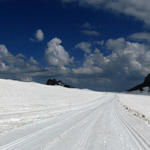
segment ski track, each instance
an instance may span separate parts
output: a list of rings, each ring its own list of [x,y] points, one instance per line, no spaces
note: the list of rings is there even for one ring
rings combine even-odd
[[[75,109],[53,117],[44,121],[39,122],[39,123],[22,127],[9,132],[0,136],[0,150],[100,150],[150,150],[150,136],[148,132],[150,133],[150,127],[139,119],[134,117],[127,112],[118,102],[118,98],[117,94],[111,93],[97,99],[93,100],[93,102],[81,107],[80,109]]]

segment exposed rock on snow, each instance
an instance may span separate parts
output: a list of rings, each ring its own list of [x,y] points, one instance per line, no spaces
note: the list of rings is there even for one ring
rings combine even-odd
[[[47,85],[57,85],[69,88],[74,88],[71,86],[66,84],[59,80],[54,79],[50,79],[47,81]]]
[[[148,74],[146,78],[145,77],[144,82],[138,85],[133,88],[129,89],[128,92],[140,93],[144,93],[145,94],[150,92],[150,74]]]

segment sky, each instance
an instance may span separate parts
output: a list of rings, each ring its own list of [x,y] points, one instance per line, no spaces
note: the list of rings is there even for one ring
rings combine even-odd
[[[0,78],[27,81],[33,81],[43,83],[45,84],[49,78],[55,78],[63,81],[75,87],[95,90],[100,91],[124,91],[143,81],[144,77],[150,72],[150,0],[75,0],[0,0]]]

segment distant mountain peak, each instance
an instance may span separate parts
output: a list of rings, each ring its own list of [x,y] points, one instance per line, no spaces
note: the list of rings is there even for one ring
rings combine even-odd
[[[150,74],[148,74],[145,78],[143,83],[140,84],[128,90],[128,92],[137,91],[142,91],[140,92],[145,91],[146,88],[146,91],[150,92]]]
[[[150,74],[149,74],[145,77],[144,82],[145,84],[150,87]]]

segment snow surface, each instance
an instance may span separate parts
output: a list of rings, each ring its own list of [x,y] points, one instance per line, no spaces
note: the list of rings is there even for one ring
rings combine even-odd
[[[0,133],[0,150],[100,150],[150,150],[150,124],[142,118],[150,118],[150,96],[145,96],[126,94],[115,93],[97,92],[86,90],[72,89],[56,86],[48,86],[35,83],[26,83],[17,81],[5,80],[0,80]],[[134,115],[135,111],[137,115]]]
[[[118,97],[120,102],[128,108],[128,110],[134,113],[140,117],[144,116],[143,117],[143,119],[147,119],[147,120],[150,124],[150,96],[142,95],[125,94],[117,94]]]
[[[32,82],[29,83],[9,80],[2,80],[1,78],[0,83],[0,133],[32,122],[43,119],[62,113],[66,111],[70,111],[72,109],[77,109],[82,108],[82,105],[90,104],[94,100],[104,95],[104,93],[94,92],[86,90],[81,90],[83,91],[76,89],[68,89],[63,87],[57,86],[49,86],[36,83]]]

